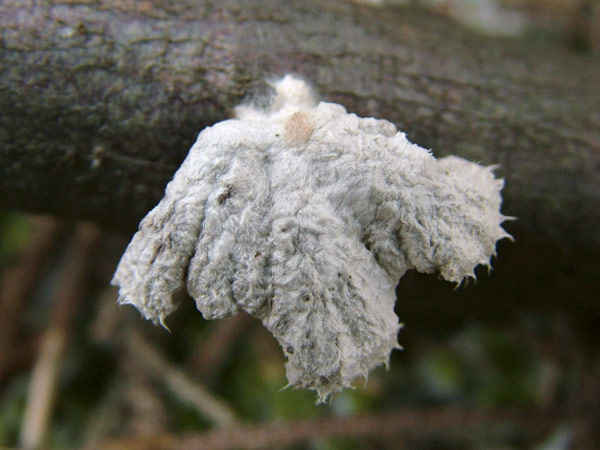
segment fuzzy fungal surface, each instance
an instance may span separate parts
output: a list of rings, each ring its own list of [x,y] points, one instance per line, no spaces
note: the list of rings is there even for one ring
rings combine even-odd
[[[224,121],[202,131],[160,202],[143,220],[119,264],[112,282],[120,287],[120,303],[135,305],[147,319],[160,323],[177,307],[173,295],[185,287],[206,319],[220,319],[242,310],[259,318],[279,342],[288,361],[286,365],[289,384],[315,390],[322,402],[380,364],[388,362],[391,350],[398,347],[399,320],[394,311],[396,283],[408,269],[439,273],[448,281],[459,283],[467,277],[473,277],[476,265],[489,265],[498,240],[509,236],[500,225],[507,217],[500,214],[502,181],[490,169],[454,156],[437,159],[427,150],[412,143],[388,121],[355,116],[338,104],[317,102],[308,84],[288,75],[274,84],[274,95],[268,107],[239,106],[235,119]]]

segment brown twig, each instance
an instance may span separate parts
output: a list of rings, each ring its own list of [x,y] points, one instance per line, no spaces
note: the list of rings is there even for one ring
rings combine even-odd
[[[205,450],[280,448],[317,438],[393,437],[401,442],[407,439],[436,435],[453,436],[457,438],[468,436],[468,432],[502,428],[508,425],[534,433],[545,432],[561,419],[557,414],[545,412],[533,412],[529,414],[511,411],[474,411],[455,409],[438,409],[430,411],[409,410],[358,417],[340,418],[330,418],[291,423],[261,425],[236,428],[224,431],[213,431],[197,435],[182,437],[167,435],[149,438],[123,440],[110,443],[103,447],[113,450],[147,449],[164,450]]]
[[[582,420],[575,425],[573,432],[573,448],[581,449],[596,448],[600,440],[600,386],[598,374],[600,373],[600,359],[597,358],[593,359],[590,358],[575,371],[577,379],[576,385],[576,389],[568,407],[571,412],[576,411],[580,412],[582,416]]]
[[[50,217],[35,216],[30,219],[33,229],[29,244],[24,248],[15,264],[3,274],[0,283],[0,383],[13,368],[23,361],[23,353],[20,348],[18,352],[14,352],[14,343],[19,330],[22,313],[40,277],[47,262],[48,257],[56,245],[63,226],[58,220]],[[31,351],[26,353],[31,355]]]
[[[194,352],[190,359],[190,363],[195,373],[206,380],[210,380],[219,370],[224,362],[227,355],[231,348],[244,332],[248,330],[252,323],[252,319],[248,314],[240,313],[235,315],[211,324],[211,328],[208,335],[202,340],[199,346]]]
[[[100,235],[96,227],[89,224],[83,224],[78,226],[65,255],[65,262],[59,282],[53,296],[52,309],[48,324],[41,339],[38,358],[33,371],[20,439],[22,447],[26,449],[39,447],[46,433],[54,400],[54,396],[62,362],[72,323],[84,293],[88,264],[91,256],[91,252],[98,240]]]
[[[128,311],[117,304],[118,290],[108,286],[96,300],[96,316],[88,328],[89,336],[94,343],[111,348],[116,359],[116,371],[104,389],[104,393],[95,408],[90,412],[84,436],[83,449],[101,448],[101,443],[109,436],[119,435],[136,436],[163,432],[168,425],[168,410],[164,397],[156,387],[155,377],[135,354],[138,350],[126,345],[122,330],[127,327],[135,328],[141,326],[139,316],[124,313]],[[134,322],[127,320],[133,318]]]
[[[136,329],[127,331],[125,340],[130,353],[140,360],[148,369],[160,377],[166,384],[170,391],[183,401],[194,407],[199,413],[219,428],[229,428],[237,422],[235,414],[231,408],[221,400],[217,398],[207,389],[202,385],[189,377],[186,373],[170,364],[161,354],[148,344],[142,335]]]
[[[91,328],[91,334],[94,341],[108,343],[116,343],[120,351],[119,370],[117,378],[121,378],[120,387],[112,390],[122,392],[121,397],[128,397],[128,406],[138,410],[133,412],[134,422],[141,423],[146,422],[149,415],[141,403],[141,409],[132,404],[139,395],[131,397],[131,392],[135,388],[130,386],[132,378],[159,381],[175,396],[195,409],[201,415],[218,427],[227,427],[236,423],[235,414],[222,400],[218,399],[203,386],[176,367],[149,343],[139,329],[140,321],[136,314],[134,323],[128,323],[127,319],[133,317],[123,313],[127,311],[117,306],[117,290],[109,287],[100,297],[98,314]],[[110,402],[94,419],[89,428],[90,432],[85,443],[85,449],[102,448],[102,439],[115,429],[114,413],[107,410],[121,399],[116,398]],[[129,424],[129,435],[140,431],[140,427]],[[162,426],[155,419],[152,424],[155,434]],[[97,419],[104,423],[98,423]]]

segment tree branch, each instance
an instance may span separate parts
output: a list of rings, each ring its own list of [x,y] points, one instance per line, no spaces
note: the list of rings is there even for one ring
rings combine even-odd
[[[0,48],[0,206],[89,218],[129,231],[162,195],[163,189],[201,129],[228,116],[230,111],[246,94],[264,89],[263,78],[294,71],[316,85],[325,100],[340,102],[356,114],[390,119],[417,144],[432,148],[437,156],[453,153],[488,164],[499,163],[506,180],[504,212],[520,217],[513,229],[560,240],[564,245],[582,244],[600,250],[600,94],[599,60],[530,42],[484,37],[461,29],[439,16],[409,8],[380,8],[343,1],[320,2],[244,1],[211,2],[186,0],[128,1],[6,0],[0,6],[1,41]]]
[[[509,411],[490,412],[440,408],[427,411],[398,411],[360,417],[328,418],[292,423],[279,423],[232,428],[225,431],[211,431],[197,435],[181,436],[164,435],[121,440],[105,443],[104,448],[115,450],[152,447],[162,450],[179,449],[210,450],[281,448],[313,439],[334,438],[353,438],[368,437],[392,439],[402,449],[405,442],[416,439],[443,433],[465,443],[473,436],[475,430],[486,431],[501,427],[527,431],[536,439],[558,422],[554,415],[543,412],[532,414],[521,414]]]

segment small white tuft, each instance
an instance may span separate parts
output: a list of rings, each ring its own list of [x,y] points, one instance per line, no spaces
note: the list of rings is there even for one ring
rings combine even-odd
[[[303,80],[291,75],[286,75],[280,80],[268,82],[274,90],[274,97],[270,105],[266,108],[260,108],[254,105],[240,105],[234,109],[235,117],[241,120],[258,120],[273,119],[279,117],[288,116],[296,112],[311,109],[318,105],[318,100],[311,86]]]

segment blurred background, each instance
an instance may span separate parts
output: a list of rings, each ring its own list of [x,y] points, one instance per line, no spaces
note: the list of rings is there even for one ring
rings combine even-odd
[[[599,320],[597,306],[598,262],[592,254],[588,262],[557,249],[555,260],[547,261],[548,247],[528,237],[526,243],[502,241],[491,274],[478,270],[478,282],[457,289],[433,276],[408,273],[398,287],[397,315],[407,324],[398,337],[405,350],[393,352],[389,368],[380,367],[329,403],[315,406],[315,393],[286,387],[283,351],[256,318],[242,315],[208,323],[196,312],[192,299],[182,296],[180,309],[167,321],[172,333],[145,321],[133,307],[116,305],[117,292],[108,282],[130,237],[102,230],[94,224],[66,222],[58,218],[2,211],[0,217],[0,445],[4,448],[157,448],[172,449],[279,448],[324,450],[401,448],[420,449],[600,449],[600,364],[597,339]],[[597,53],[600,48],[600,6],[593,0],[405,0],[447,16],[478,32],[550,41],[576,52]],[[518,274],[510,268],[515,264],[523,269]],[[493,305],[485,302],[493,294]]]
[[[555,43],[561,43],[579,51],[600,50],[600,3],[595,0],[355,0],[356,2],[377,5],[411,5],[427,8],[433,12],[445,15],[466,27],[489,35],[508,36],[525,36],[533,40],[542,40]]]

